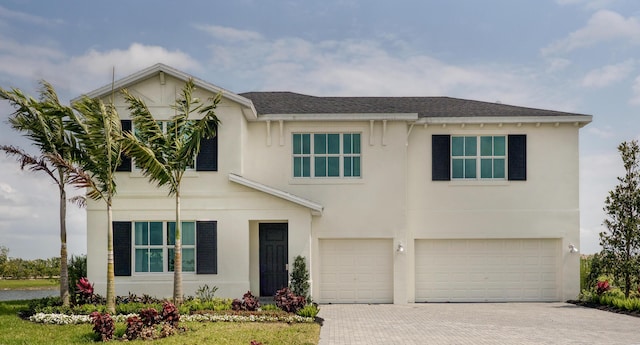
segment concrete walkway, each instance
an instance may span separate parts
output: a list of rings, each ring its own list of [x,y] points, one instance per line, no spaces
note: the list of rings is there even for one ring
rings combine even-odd
[[[455,344],[459,345],[468,344],[565,344],[640,345],[640,318],[576,306],[571,304],[560,303],[435,303],[431,304],[386,305],[321,305],[319,316],[325,320],[320,335],[320,345],[347,344]]]

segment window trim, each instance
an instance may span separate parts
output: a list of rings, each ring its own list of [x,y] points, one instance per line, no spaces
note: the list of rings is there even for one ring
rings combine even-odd
[[[343,131],[339,132],[333,131],[320,131],[316,132],[302,131],[296,131],[291,133],[292,146],[291,153],[291,176],[294,181],[325,180],[338,180],[343,179],[354,180],[358,180],[362,179],[362,131]],[[328,152],[328,139],[331,134],[338,135],[338,153],[331,153],[327,152],[321,153],[316,153],[316,135],[325,135],[327,139],[325,147]],[[359,135],[359,153],[345,153],[345,148],[344,144],[346,135],[350,135],[353,149],[353,135]],[[353,176],[345,175],[345,159],[349,159],[353,162],[357,157],[359,160],[359,175]],[[338,176],[329,176],[329,166],[328,162],[330,158],[337,158],[338,164]],[[318,158],[325,158],[325,176],[316,176],[316,163]],[[300,164],[301,176],[296,176],[296,159],[301,159]],[[303,150],[304,146],[303,142],[306,135],[309,138],[308,153]],[[300,141],[301,148],[300,152],[296,153],[296,136],[300,136]],[[304,164],[304,159],[308,159],[308,175],[305,173]],[[351,172],[354,171],[352,162],[352,167]]]
[[[497,134],[499,135],[450,135],[451,155],[450,154],[451,173],[451,181],[502,181],[507,180],[508,174],[508,142],[507,135]],[[487,159],[491,160],[492,168],[492,177],[482,177],[482,162]],[[492,138],[491,144],[492,155],[482,155],[482,138]],[[502,159],[504,168],[503,177],[495,177],[494,162],[497,159]],[[495,155],[495,138],[504,138],[504,155]],[[463,138],[463,150],[462,155],[454,155],[454,140],[457,138]],[[455,170],[454,167],[454,161],[463,161],[463,166],[462,171],[463,177],[454,177]],[[475,165],[474,170],[474,177],[466,177],[467,169],[466,165],[468,160],[473,161]],[[475,138],[475,152],[470,155],[467,151],[468,138]]]

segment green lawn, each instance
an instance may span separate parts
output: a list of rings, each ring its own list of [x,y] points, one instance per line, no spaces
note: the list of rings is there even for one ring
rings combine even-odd
[[[277,323],[200,323],[192,322],[183,324],[189,331],[178,335],[153,341],[153,344],[196,344],[249,345],[251,340],[261,341],[264,345],[273,344],[318,344],[319,340],[320,326],[315,323],[310,324],[304,323],[295,324]],[[94,343],[96,339],[90,325],[68,325],[62,326],[37,324],[23,320],[16,316],[17,311],[27,305],[25,301],[0,302],[0,344],[6,345],[23,344],[89,344]],[[124,334],[124,324],[117,324],[116,335]],[[150,344],[146,341],[134,341],[128,343]]]
[[[59,288],[59,279],[26,279],[12,280],[0,279],[0,290],[15,290],[38,289],[55,289]]]

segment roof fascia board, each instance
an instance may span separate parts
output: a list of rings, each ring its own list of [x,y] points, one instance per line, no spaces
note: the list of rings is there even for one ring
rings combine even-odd
[[[195,77],[166,65],[159,63],[116,81],[113,85],[109,84],[88,93],[82,96],[73,99],[72,103],[79,101],[84,96],[91,98],[99,98],[110,94],[114,90],[118,90],[126,88],[141,80],[148,78],[160,72],[163,72],[186,82],[188,79],[193,78],[195,86],[214,93],[221,93],[223,97],[240,104],[244,108],[248,108],[248,111],[242,111],[249,121],[257,118],[257,113],[252,101],[244,97]]]
[[[323,206],[314,202],[283,191],[268,186],[245,178],[237,174],[229,173],[229,180],[236,183],[280,198],[310,209],[313,215],[321,216],[323,212]]]
[[[502,117],[498,116],[486,117],[424,117],[415,122],[415,124],[488,124],[511,123],[575,123],[586,124],[592,121],[593,116],[589,115],[572,115],[570,116],[514,116]]]
[[[418,113],[316,113],[314,114],[267,114],[258,116],[258,120],[265,121],[347,121],[359,121],[380,120],[403,121],[414,121],[418,120]]]

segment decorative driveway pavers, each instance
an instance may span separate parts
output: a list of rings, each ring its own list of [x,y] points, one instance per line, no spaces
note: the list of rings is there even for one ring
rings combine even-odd
[[[427,304],[387,305],[377,305],[355,304],[321,305],[319,316],[325,320],[320,335],[320,345],[347,344],[475,344],[537,344],[573,344],[640,345],[640,318],[581,307],[565,303],[425,303]]]

